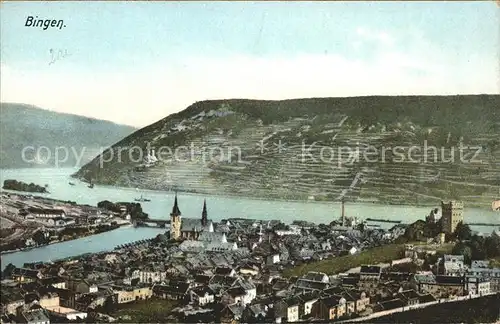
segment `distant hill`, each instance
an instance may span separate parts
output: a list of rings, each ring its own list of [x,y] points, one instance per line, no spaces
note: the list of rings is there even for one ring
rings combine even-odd
[[[74,115],[55,112],[46,110],[29,105],[13,103],[1,103],[0,110],[0,168],[48,167],[55,166],[54,156],[57,147],[67,147],[69,153],[67,161],[60,163],[59,166],[73,167],[82,165],[93,159],[99,152],[101,147],[106,148],[134,132],[135,128],[129,126],[119,125],[111,122]],[[63,149],[60,149],[60,161],[64,160]],[[78,158],[81,154],[81,163],[77,166]],[[21,155],[25,148],[25,160]],[[49,149],[41,149],[42,146]],[[39,151],[38,156],[35,151]]]
[[[316,98],[273,101],[237,99],[196,102],[184,110],[137,131],[115,145],[103,155],[108,160],[101,170],[99,157],[83,167],[75,176],[105,184],[167,190],[171,189],[210,194],[236,195],[267,198],[339,201],[343,196],[346,200],[394,204],[435,204],[442,199],[463,199],[468,206],[477,205],[490,208],[492,200],[498,197],[500,182],[500,95],[461,95],[457,96],[381,96],[334,98]],[[147,144],[155,148],[160,161],[150,168],[141,168],[138,153],[126,154],[134,145],[145,149]],[[168,149],[172,150],[186,145],[174,159],[169,159]],[[434,154],[431,148],[425,161],[422,154],[425,145],[436,147],[438,151]],[[219,152],[223,154],[210,161],[211,152]],[[459,149],[465,146],[461,159]],[[378,149],[375,156],[369,150]],[[384,154],[380,152],[384,148],[390,150]],[[160,146],[168,147],[159,153]],[[452,149],[455,157],[450,161]],[[418,147],[410,153],[411,147]]]

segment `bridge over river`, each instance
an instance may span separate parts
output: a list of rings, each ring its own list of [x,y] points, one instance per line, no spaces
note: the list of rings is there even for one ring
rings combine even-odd
[[[166,225],[170,225],[170,220],[166,219],[149,219],[145,220],[134,220],[133,222],[133,226],[136,227],[157,227],[164,228],[169,227]]]

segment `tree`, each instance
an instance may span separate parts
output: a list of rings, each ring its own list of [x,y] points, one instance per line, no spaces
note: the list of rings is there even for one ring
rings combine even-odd
[[[281,222],[279,223],[272,228],[276,231],[277,230],[285,230],[285,231],[290,229],[289,226],[284,223]]]
[[[466,240],[470,240],[472,236],[472,232],[469,226],[468,225],[463,223],[464,222],[459,222],[454,232],[455,237],[459,240],[461,241]]]
[[[116,304],[115,297],[112,295],[106,298],[103,305],[103,308],[106,313],[110,313],[116,310]]]
[[[366,228],[366,224],[363,222],[359,223],[356,227],[356,229],[362,232],[364,232]]]
[[[423,266],[424,269],[432,269],[432,265],[433,266],[437,263],[439,256],[436,254],[430,254],[426,255]]]
[[[411,224],[407,227],[405,231],[404,236],[407,240],[408,241],[413,241],[418,240],[422,237],[423,231],[424,225],[425,227],[425,222],[421,220],[417,220],[417,221]]]
[[[456,244],[452,250],[452,254],[459,255],[463,255],[465,263],[469,264],[471,263],[472,255],[472,250],[470,246],[466,243],[464,242],[460,242]]]
[[[16,266],[11,263],[9,263],[5,268],[2,273],[2,277],[5,278],[7,278],[11,277],[12,273],[16,268]]]
[[[485,249],[485,240],[482,236],[474,235],[471,239],[469,243],[470,248],[471,246],[472,252],[472,258],[476,260],[482,260],[486,258],[487,257]]]
[[[484,249],[485,253],[488,258],[492,258],[499,257],[500,255],[500,239],[497,235],[493,235],[491,236],[486,238],[484,242]]]
[[[46,236],[44,231],[43,230],[39,230],[35,232],[32,237],[35,242],[39,245],[47,244],[49,241],[49,240]]]

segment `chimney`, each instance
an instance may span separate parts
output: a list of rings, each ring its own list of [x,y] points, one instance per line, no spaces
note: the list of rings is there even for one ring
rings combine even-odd
[[[342,196],[341,207],[342,226],[345,226],[345,198],[343,197]]]

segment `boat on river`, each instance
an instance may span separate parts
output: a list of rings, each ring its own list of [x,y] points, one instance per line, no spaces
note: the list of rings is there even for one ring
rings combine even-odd
[[[152,200],[145,198],[141,195],[141,196],[142,197],[133,199],[138,202],[149,202]]]
[[[140,198],[135,198],[134,200],[137,202],[150,202],[151,200],[147,198],[144,198],[142,194],[141,194]],[[136,187],[136,191],[138,191],[141,189],[137,188]]]

